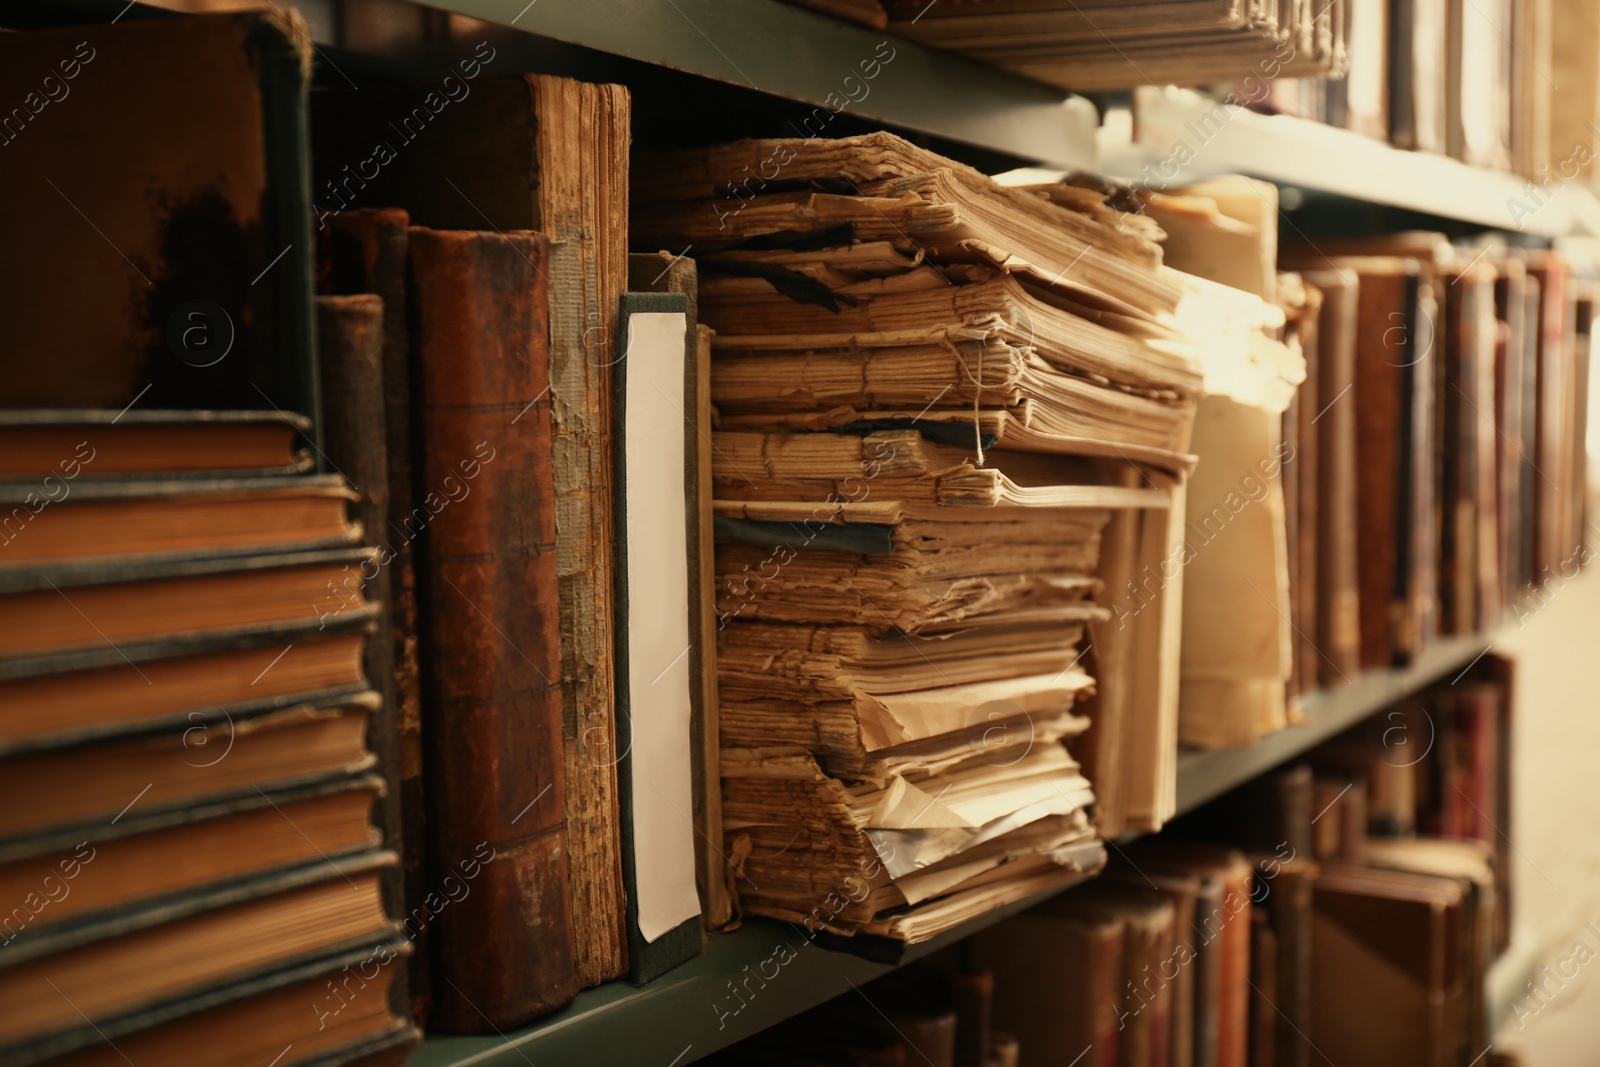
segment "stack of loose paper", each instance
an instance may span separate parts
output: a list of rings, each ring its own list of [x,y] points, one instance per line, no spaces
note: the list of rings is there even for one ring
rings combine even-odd
[[[1190,433],[1201,386],[1197,352],[1219,327],[1192,280],[1161,267],[1160,228],[1117,210],[1104,193],[1068,185],[1014,189],[885,133],[838,140],[755,141],[640,158],[632,225],[636,248],[691,250],[700,267],[699,319],[714,329],[712,381],[724,825],[743,908],[845,933],[870,932],[913,941],[1099,866],[1098,833],[1159,826],[1173,807],[1181,569],[1160,566],[1181,525]]]

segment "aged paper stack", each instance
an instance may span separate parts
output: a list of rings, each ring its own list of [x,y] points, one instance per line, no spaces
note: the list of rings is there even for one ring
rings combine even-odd
[[[1070,186],[1013,189],[884,133],[835,141],[755,141],[639,159],[633,244],[695,256],[700,269],[699,320],[713,328],[714,480],[717,538],[720,710],[727,847],[743,908],[849,934],[867,932],[912,941],[1100,866],[1098,834],[1161,824],[1173,807],[1180,568],[1165,559],[1181,528],[1190,431],[1201,386],[1196,351],[1213,322],[1196,281],[1161,268],[1160,231],[1138,216],[1122,217],[1102,192]]]
[[[1252,73],[1267,78],[1344,74],[1349,62],[1346,44],[1352,4],[1343,0],[1168,0],[1158,3],[1117,0],[889,0],[890,27],[896,34],[931,46],[953,50],[1049,83],[1082,90],[1120,88],[1169,82],[1187,84],[1238,80]]]

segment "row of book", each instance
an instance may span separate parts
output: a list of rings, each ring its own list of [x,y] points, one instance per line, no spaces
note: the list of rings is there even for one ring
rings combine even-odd
[[[208,1027],[244,1025],[287,1066],[402,1058],[420,1023],[450,1031],[499,1031],[553,1011],[598,982],[660,975],[743,912],[784,918],[837,941],[917,942],[1100,869],[1107,836],[1159,829],[1175,812],[1178,739],[1210,709],[1243,710],[1256,734],[1263,704],[1214,697],[1244,690],[1284,708],[1289,656],[1207,676],[1249,623],[1288,648],[1284,614],[1326,602],[1359,620],[1359,665],[1382,666],[1422,649],[1436,597],[1459,627],[1483,625],[1581,530],[1581,333],[1558,259],[1494,253],[1456,267],[1461,253],[1411,237],[1329,276],[1277,274],[1275,204],[1254,186],[1138,196],[1081,179],[1012,188],[890,135],[755,141],[630,158],[628,91],[538,74],[491,78],[486,44],[442,83],[309,92],[305,27],[278,13],[172,19],[0,37],[0,89],[78,51],[105,76],[75,84],[85,106],[41,111],[14,141],[0,203],[29,204],[25,182],[99,171],[93,146],[112,115],[130,131],[118,155],[140,182],[62,186],[48,210],[14,213],[20,263],[58,255],[63,231],[84,239],[85,270],[63,281],[8,268],[7,448],[0,584],[3,779],[37,792],[0,839],[24,877],[114,840],[124,866],[85,862],[69,908],[14,883],[34,931],[0,962],[29,1006],[0,1043],[20,1063],[105,1053],[96,1037],[204,1050]],[[1311,440],[1339,461],[1380,566],[1324,599],[1296,576],[1321,574],[1310,477],[1281,446]],[[1175,551],[1241,477],[1262,478],[1267,505],[1216,519],[1225,535],[1173,568]],[[160,72],[197,55],[211,116],[173,129],[194,85]],[[161,948],[172,974],[142,985],[109,964]],[[1500,517],[1492,528],[1438,511],[1435,482]],[[1488,318],[1518,264],[1520,337]],[[1429,356],[1439,306],[1463,323],[1450,362]],[[1268,583],[1245,609],[1226,583],[1240,557]],[[1386,326],[1317,329],[1340,298]],[[1486,426],[1442,395],[1450,385],[1505,417]],[[248,818],[267,823],[278,846],[232,850]],[[1495,438],[1539,442],[1535,480]],[[1338,364],[1361,399],[1344,407],[1319,368]],[[1330,410],[1308,417],[1306,353]],[[291,1003],[309,980],[336,997],[296,1012]],[[1437,444],[1429,425],[1475,442],[1470,457]],[[133,803],[84,787],[102,775]]]
[[[1258,0],[1184,0],[1178,3],[1083,3],[1064,0],[817,0],[804,5],[930,46],[950,50],[1037,80],[1076,91],[1136,89],[1135,100],[1168,84],[1208,88],[1229,103],[1321,121],[1405,148],[1451,156],[1475,166],[1516,173],[1532,181],[1524,208],[1530,214],[1561,184],[1590,179],[1597,150],[1594,125],[1600,112],[1600,20],[1585,0],[1341,0],[1318,4],[1263,3]]]
[[[1309,762],[1273,773],[1207,804],[1153,837],[1125,844],[1102,876],[935,954],[927,962],[869,984],[717,1054],[706,1062],[751,1067],[797,1067],[928,1063],[936,1067],[1002,1067],[1018,1063],[1092,1064],[1101,1067],[1297,1067],[1322,1062],[1451,1067],[1490,1061],[1484,982],[1489,966],[1505,946],[1501,924],[1508,911],[1503,798],[1473,775],[1487,769],[1491,780],[1509,766],[1509,661],[1488,656],[1454,684],[1442,683],[1408,699],[1402,707],[1438,717],[1429,748],[1437,772],[1416,771],[1436,788],[1394,796],[1394,770],[1424,765],[1406,743],[1391,743],[1395,727],[1388,711],[1309,754]],[[1480,826],[1452,814],[1456,789],[1482,807]],[[1447,713],[1471,705],[1483,712],[1481,721]]]
[[[1170,195],[1146,192],[1144,213],[1167,231],[1166,258],[1171,265],[1255,292],[1284,310],[1282,338],[1305,361],[1303,378],[1266,374],[1250,397],[1223,380],[1208,379],[1192,447],[1200,461],[1189,485],[1183,554],[1186,583],[1180,739],[1196,747],[1241,747],[1296,720],[1299,695],[1352,682],[1364,671],[1410,663],[1441,638],[1482,632],[1532,611],[1543,585],[1570,579],[1589,559],[1585,522],[1587,402],[1594,287],[1559,251],[1513,248],[1489,239],[1461,245],[1427,232],[1278,244],[1273,187],[1244,179],[1216,179]],[[1145,571],[1129,594],[1136,600],[1153,584]]]

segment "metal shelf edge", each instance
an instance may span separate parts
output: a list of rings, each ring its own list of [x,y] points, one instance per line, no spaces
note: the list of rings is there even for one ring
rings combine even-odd
[[[1160,188],[1230,173],[1243,173],[1277,183],[1514,232],[1553,238],[1600,220],[1593,194],[1576,182],[1538,189],[1520,175],[1475,167],[1449,157],[1400,149],[1354,132],[1305,119],[1259,113],[1214,101],[1191,90],[1170,87],[1139,91],[1134,136],[1120,143],[1103,135],[1101,151],[1105,172],[1122,180],[1145,180]]]

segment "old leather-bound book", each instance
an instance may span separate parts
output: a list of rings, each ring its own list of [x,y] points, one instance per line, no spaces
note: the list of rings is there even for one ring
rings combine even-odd
[[[395,721],[399,809],[406,834],[401,844],[407,918],[418,950],[410,956],[412,1014],[419,1024],[425,1021],[428,1004],[426,910],[422,903],[427,887],[423,866],[425,811],[422,776],[421,709],[415,546],[429,515],[416,501],[409,329],[407,325],[407,213],[397,209],[356,209],[322,219],[318,235],[318,289],[333,294],[374,294],[382,299],[382,405],[388,499],[385,521],[367,526],[367,536],[385,552],[387,623],[392,636],[393,717]],[[325,390],[324,413],[336,418],[342,416]]]
[[[565,1005],[578,989],[568,897],[566,779],[562,755],[554,484],[550,443],[547,284],[549,242],[541,235],[450,232],[411,230],[412,334],[417,350],[421,479],[431,517],[425,536],[424,726],[430,783],[428,819],[436,877],[470,881],[470,892],[456,900],[425,900],[432,912],[434,1027],[462,1031],[504,1029]]]
[[[626,88],[542,75],[495,77],[496,51],[486,43],[456,64],[471,91],[434,115],[425,101],[437,101],[437,82],[313,94],[313,140],[319,210],[383,205],[404,208],[414,225],[459,230],[540,231],[553,242],[541,269],[550,291],[548,451],[553,455],[560,613],[562,734],[568,829],[569,902],[576,931],[578,976],[585,986],[622,974],[628,966],[621,867],[613,672],[611,369],[620,352],[614,341],[619,296],[627,285],[628,160],[630,99]],[[371,181],[350,178],[362,158],[352,146],[387,145],[392,156]],[[427,148],[409,147],[410,140],[424,135]],[[418,491],[439,492],[424,476]]]
[[[1316,389],[1318,410],[1309,417],[1316,432],[1317,539],[1316,644],[1319,651],[1317,681],[1326,686],[1354,680],[1360,669],[1360,632],[1356,520],[1358,504],[1356,486],[1356,410],[1353,398],[1359,279],[1354,272],[1346,270],[1302,271],[1304,280],[1324,294],[1317,332]]]
[[[370,539],[384,541],[391,511],[388,471],[383,355],[385,303],[371,293],[316,297],[320,385],[323,404],[323,449],[326,461],[344,474],[357,495],[350,510]],[[388,848],[402,854],[401,766],[396,711],[392,602],[393,574],[383,549],[361,574],[367,599],[380,605],[374,635],[364,646],[363,671],[381,699],[380,709],[370,722],[370,745],[387,785],[377,804],[379,825]],[[395,868],[384,883],[385,905],[391,914],[405,915],[409,910],[401,868]],[[397,1009],[407,1011],[409,992],[403,975],[390,988]]]

